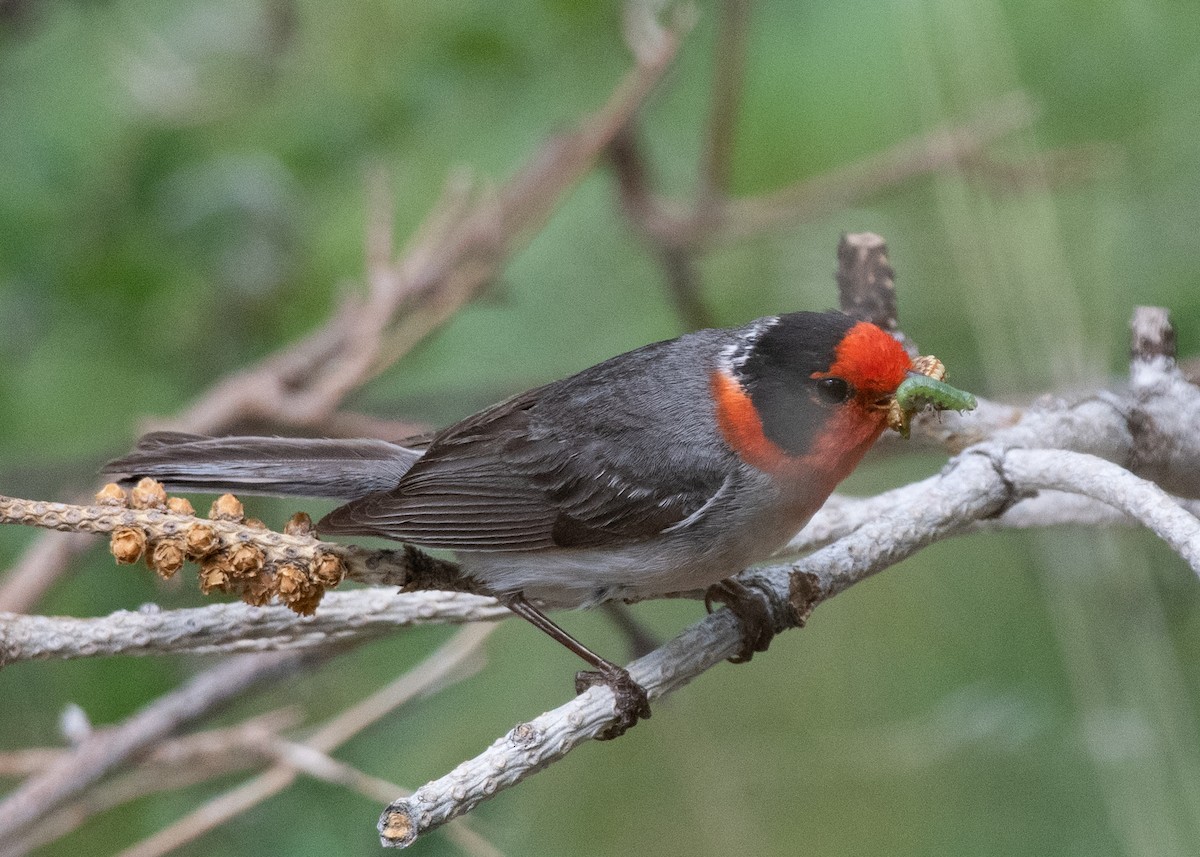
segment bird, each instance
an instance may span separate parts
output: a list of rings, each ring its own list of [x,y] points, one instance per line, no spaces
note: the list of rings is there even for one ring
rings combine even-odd
[[[263,437],[212,437],[161,431],[144,436],[132,452],[104,467],[128,483],[147,475],[176,490],[320,497],[347,500],[316,524],[320,535],[375,536],[454,553],[466,578],[584,659],[594,669],[576,675],[577,693],[597,683],[613,688],[614,722],[601,737],[615,737],[650,713],[647,695],[624,668],[594,653],[551,620],[545,611],[714,588],[742,620],[747,644],[741,659],[765,647],[763,628],[752,629],[754,608],[741,605],[732,575],[773,555],[799,531],[887,428],[903,381],[919,374],[904,346],[881,326],[837,311],[801,311],[760,318],[738,327],[700,330],[620,354],[566,378],[523,392],[416,441]]]

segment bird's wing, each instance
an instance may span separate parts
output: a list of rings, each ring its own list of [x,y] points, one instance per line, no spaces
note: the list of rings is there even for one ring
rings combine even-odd
[[[670,434],[655,435],[657,427],[630,420],[605,421],[602,408],[591,407],[595,420],[547,420],[536,410],[545,387],[498,404],[443,431],[393,490],[373,494],[336,509],[317,526],[321,532],[376,535],[430,547],[470,551],[525,551],[554,548],[612,546],[645,540],[671,528],[683,526],[729,484],[729,474],[714,462],[706,462],[681,475],[676,468],[665,466],[665,446],[676,441]]]

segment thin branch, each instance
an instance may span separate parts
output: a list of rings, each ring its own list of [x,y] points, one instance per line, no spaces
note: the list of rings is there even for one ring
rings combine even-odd
[[[146,796],[183,788],[260,765],[269,757],[269,745],[280,730],[294,726],[299,718],[294,710],[285,709],[250,719],[230,728],[216,729],[163,742],[140,765],[122,776],[111,777],[88,789],[78,800],[67,804],[43,818],[18,840],[5,843],[1,852],[8,857],[27,853],[62,838],[80,827],[93,817]],[[64,755],[65,750],[45,750],[52,757],[47,763]]]
[[[1156,354],[1135,359],[1133,406],[1113,395],[1102,395],[1070,408],[1029,412],[1021,423],[958,455],[936,476],[893,492],[853,531],[793,565],[745,571],[738,579],[766,595],[777,630],[802,626],[817,605],[938,540],[960,533],[975,523],[994,519],[1041,490],[1069,491],[1104,502],[1149,526],[1200,575],[1200,521],[1158,486],[1091,452],[1106,452],[1144,465],[1161,443],[1133,456],[1147,432],[1135,428],[1159,413],[1183,419],[1170,427],[1188,436],[1169,448],[1174,455],[1187,442],[1194,462],[1200,461],[1200,450],[1187,422],[1200,406],[1200,391],[1185,382],[1171,358]],[[391,803],[379,820],[382,843],[398,848],[566,755],[572,748],[605,730],[612,718],[612,691],[597,687],[554,710],[518,726],[479,755],[409,796]],[[739,651],[741,630],[738,621],[724,609],[688,629],[663,647],[628,666],[632,675],[655,700]],[[1069,451],[1074,444],[1089,451]]]
[[[1159,489],[1109,463],[1077,453],[1006,449],[995,446],[969,450],[952,461],[943,473],[910,487],[920,501],[889,508],[840,540],[789,567],[772,567],[743,573],[739,580],[766,593],[774,609],[777,628],[800,627],[815,607],[874,574],[892,566],[930,544],[960,531],[967,523],[992,518],[1024,494],[1042,488],[1081,490],[1121,504],[1123,510],[1147,522],[1200,573],[1200,521],[1173,505]],[[571,749],[604,730],[612,719],[612,696],[608,688],[595,688],[569,702],[513,729],[478,756],[387,807],[379,824],[383,844],[401,848],[445,821],[471,810],[480,802],[564,757]],[[697,623],[660,649],[628,665],[632,675],[655,700],[739,652],[741,631],[738,622],[724,609]],[[1057,475],[1054,460],[1068,459],[1068,477]],[[1104,489],[1105,480],[1124,472],[1118,488]]]
[[[1134,526],[1140,523],[1137,519],[1103,502],[1089,497],[1050,490],[1040,490],[1036,495],[1020,499],[997,516],[968,523],[962,529],[962,533],[1005,531],[1071,526],[1099,527]],[[919,484],[904,486],[869,498],[854,498],[835,495],[777,555],[779,559],[798,556],[826,546],[853,532],[889,508],[921,501]],[[1200,501],[1171,496],[1170,501],[1194,515],[1200,515]]]
[[[387,801],[404,789],[388,781],[370,775],[307,744],[276,738],[265,747],[266,752],[276,761],[298,773],[303,773],[315,779],[346,788],[372,800]]]
[[[163,742],[143,761],[141,769],[156,775],[167,768],[194,765],[202,760],[230,752],[241,754],[262,740],[263,736],[295,727],[300,721],[298,710],[293,707],[284,707],[249,719],[232,727],[218,728],[183,736]],[[0,777],[27,776],[42,771],[72,751],[62,747],[40,747],[0,752]]]
[[[700,217],[714,203],[722,202],[728,196],[737,119],[744,79],[751,1],[747,0],[722,0],[714,56],[714,66],[711,102],[697,191],[697,209]]]
[[[650,171],[632,126],[612,138],[608,154],[613,167],[622,210],[660,258],[669,292],[679,316],[690,329],[711,325],[711,314],[703,303],[694,257],[713,243],[737,239],[816,218],[844,208],[887,187],[953,165],[980,153],[996,139],[1031,124],[1035,115],[1020,92],[996,102],[963,125],[948,124],[838,170],[762,196],[733,200],[726,196],[731,143],[742,70],[749,5],[748,0],[729,0],[724,4],[711,118],[697,199],[689,206],[657,196],[651,188]]]
[[[219,434],[243,421],[255,420],[308,428],[331,419],[347,395],[422,341],[486,286],[509,255],[530,239],[564,196],[590,170],[611,139],[627,125],[661,79],[676,54],[684,22],[677,20],[672,30],[648,20],[640,22],[637,62],[598,112],[583,119],[574,130],[550,138],[510,180],[493,193],[479,194],[470,206],[461,181],[450,181],[442,202],[429,217],[431,228],[417,232],[426,241],[413,246],[386,271],[380,262],[391,241],[378,234],[387,215],[375,215],[368,231],[368,294],[348,296],[320,329],[253,366],[220,380],[169,423],[170,428],[204,434]],[[87,547],[86,540],[43,533],[0,582],[0,610],[25,613]]]
[[[327,754],[404,703],[433,692],[467,668],[492,629],[488,626],[473,625],[465,628],[418,665],[387,686],[333,718],[304,741],[304,746],[318,753]],[[123,852],[119,857],[157,857],[198,838],[285,789],[296,779],[296,766],[285,764],[276,766],[244,784],[213,799],[183,818]],[[468,829],[448,830],[451,838],[468,853],[488,857],[498,854],[495,848]]]
[[[323,659],[328,652],[305,651],[264,653],[227,661],[194,677],[181,687],[159,698],[117,726],[95,731],[60,760],[23,783],[0,803],[0,842],[8,841],[45,814],[76,796],[104,776],[158,744],[162,739],[241,695],[250,688],[284,678]]]
[[[707,205],[703,217],[696,216],[696,209],[651,193],[646,178],[648,169],[636,148],[626,150],[613,158],[623,210],[652,243],[697,251],[715,243],[737,240],[816,219],[845,208],[888,187],[952,166],[981,152],[1002,137],[1030,126],[1037,116],[1024,94],[1017,92],[990,103],[971,118],[958,123],[947,123],[848,165],[767,194],[741,199],[728,199]]]
[[[72,563],[94,544],[93,540],[77,534],[43,532],[35,538],[0,580],[0,609],[16,612],[24,612],[34,606]]]
[[[490,597],[435,590],[398,594],[393,586],[328,593],[313,616],[300,616],[281,604],[256,607],[238,601],[169,611],[157,610],[118,611],[103,617],[83,618],[0,614],[0,664],[40,659],[66,659],[116,655],[205,654],[317,649],[347,640],[367,640],[392,633],[400,628],[426,624],[460,624],[501,619],[512,614]]]
[[[688,330],[713,326],[712,314],[702,299],[699,277],[695,263],[695,249],[671,240],[669,236],[678,230],[658,228],[668,219],[677,224],[683,224],[684,214],[667,212],[651,191],[648,166],[637,142],[636,128],[630,126],[614,137],[609,146],[608,159],[616,179],[621,207],[631,223],[638,228],[661,262],[669,294],[677,314]]]
[[[719,230],[710,235],[696,236],[700,240],[731,240],[807,221],[845,208],[885,188],[946,168],[983,151],[996,140],[1031,125],[1037,115],[1024,93],[1016,92],[990,103],[965,122],[948,123],[849,165],[763,196],[729,201],[723,211]]]
[[[1004,458],[1005,472],[1009,479],[1029,490],[1048,489],[1070,492],[1090,497],[1118,509],[1146,526],[1183,558],[1196,573],[1200,575],[1200,519],[1183,508],[1168,494],[1152,482],[1138,477],[1124,468],[1090,455],[1059,450],[1013,450],[1006,451]]]

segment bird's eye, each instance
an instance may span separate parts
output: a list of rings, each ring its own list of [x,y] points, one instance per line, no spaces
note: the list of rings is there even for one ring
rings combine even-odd
[[[853,394],[853,388],[845,380],[834,377],[817,379],[817,388],[822,398],[833,404],[840,404],[848,400]]]

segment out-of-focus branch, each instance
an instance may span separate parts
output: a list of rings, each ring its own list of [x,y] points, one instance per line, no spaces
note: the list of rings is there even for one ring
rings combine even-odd
[[[316,757],[325,756],[366,728],[410,700],[432,693],[449,682],[472,672],[472,661],[477,659],[480,648],[492,630],[490,626],[474,625],[465,628],[423,661],[390,684],[333,718],[310,735],[297,750],[294,746],[286,759],[248,782],[213,799],[178,821],[123,852],[119,857],[157,857],[196,839],[285,789],[295,780],[301,767],[312,774],[317,767],[327,779],[347,776],[348,772],[343,766],[333,773],[328,763],[321,765]],[[448,830],[448,836],[466,852],[479,857],[495,857],[499,853],[491,844],[465,826]],[[305,751],[303,765],[297,765],[297,756]],[[364,778],[351,776],[360,785],[364,784]]]
[[[274,652],[251,655],[225,662],[194,677],[181,687],[157,699],[116,727],[96,730],[62,758],[37,775],[28,779],[0,802],[0,842],[9,843],[34,822],[65,802],[74,798],[100,779],[130,760],[148,751],[164,739],[200,717],[207,715],[253,687],[259,687],[268,681],[282,679],[318,662],[328,655],[327,651]]]
[[[367,240],[368,275],[366,292],[347,295],[322,327],[254,365],[220,380],[166,425],[173,429],[217,435],[244,421],[263,421],[296,427],[311,427],[331,421],[347,395],[407,353],[486,287],[510,255],[533,236],[568,191],[589,171],[610,142],[630,121],[660,80],[676,54],[682,22],[669,29],[646,16],[628,31],[636,40],[635,63],[601,109],[580,121],[576,128],[548,139],[510,180],[492,191],[472,191],[459,174],[452,175],[441,200],[400,259],[390,259],[390,220],[386,203],[376,202]],[[0,610],[23,612],[33,605],[88,544],[78,538],[45,534],[37,539],[0,583]]]
[[[159,777],[171,768],[191,766],[227,753],[241,755],[248,752],[266,736],[295,727],[300,721],[299,711],[293,707],[284,707],[247,720],[232,727],[217,728],[164,741],[144,759],[140,769]],[[28,776],[44,770],[67,755],[71,749],[58,747],[41,747],[0,752],[0,777]]]
[[[715,228],[711,232],[698,234],[695,239],[707,241],[735,239],[810,220],[845,208],[881,190],[945,168],[976,155],[1000,138],[1030,126],[1037,116],[1024,93],[1016,92],[983,106],[971,117],[961,122],[945,124],[850,165],[762,196],[728,201]]]
[[[609,148],[622,210],[659,256],[672,300],[680,317],[691,329],[711,325],[711,317],[702,301],[695,257],[714,243],[737,239],[827,215],[892,185],[963,162],[982,159],[985,149],[998,138],[1031,125],[1035,115],[1023,94],[1015,93],[995,102],[962,124],[948,124],[858,162],[769,194],[741,199],[728,197],[732,144],[743,69],[749,10],[748,0],[725,0],[717,40],[712,104],[695,201],[689,205],[659,197],[652,189],[651,170],[638,144],[633,125],[614,137]],[[893,311],[888,329],[895,330]]]
[[[722,0],[715,48],[711,103],[700,164],[695,205],[690,213],[675,212],[670,217],[702,221],[717,213],[728,194],[737,116],[744,73],[750,8],[750,0]],[[662,239],[659,233],[646,227],[652,220],[665,215],[664,207],[652,194],[648,166],[638,146],[636,128],[632,123],[611,139],[608,159],[614,168],[622,206],[632,223],[642,231],[661,262],[668,290],[677,314],[687,328],[696,329],[712,326],[714,319],[703,298],[695,257],[695,248]]]
[[[844,167],[768,194],[740,199],[728,198],[706,202],[702,216],[692,207],[655,195],[648,186],[648,167],[629,137],[617,137],[617,152],[611,155],[623,209],[642,233],[655,245],[698,251],[714,243],[736,240],[803,222],[841,210],[883,189],[951,166],[980,153],[998,139],[1030,126],[1037,115],[1023,93],[1014,93],[981,108],[974,116],[958,123],[948,123]]]
[[[38,535],[0,579],[0,609],[22,613],[35,605],[52,585],[68,568],[70,564],[94,544],[93,540],[81,535],[57,532],[45,532]]]
[[[697,216],[702,217],[712,203],[718,203],[728,195],[738,112],[744,76],[751,4],[750,0],[724,0],[721,5],[714,56],[714,69],[710,109],[697,189]]]
[[[231,728],[216,729],[163,742],[132,770],[122,775],[110,777],[86,791],[76,800],[40,819],[24,836],[0,846],[0,854],[10,857],[29,852],[62,838],[86,823],[90,818],[149,795],[180,789],[260,765],[269,757],[269,746],[282,730],[294,727],[299,721],[299,713],[293,709],[283,709],[245,721]],[[21,772],[27,775],[36,773],[71,751],[43,749],[39,751],[44,757],[42,762]]]

